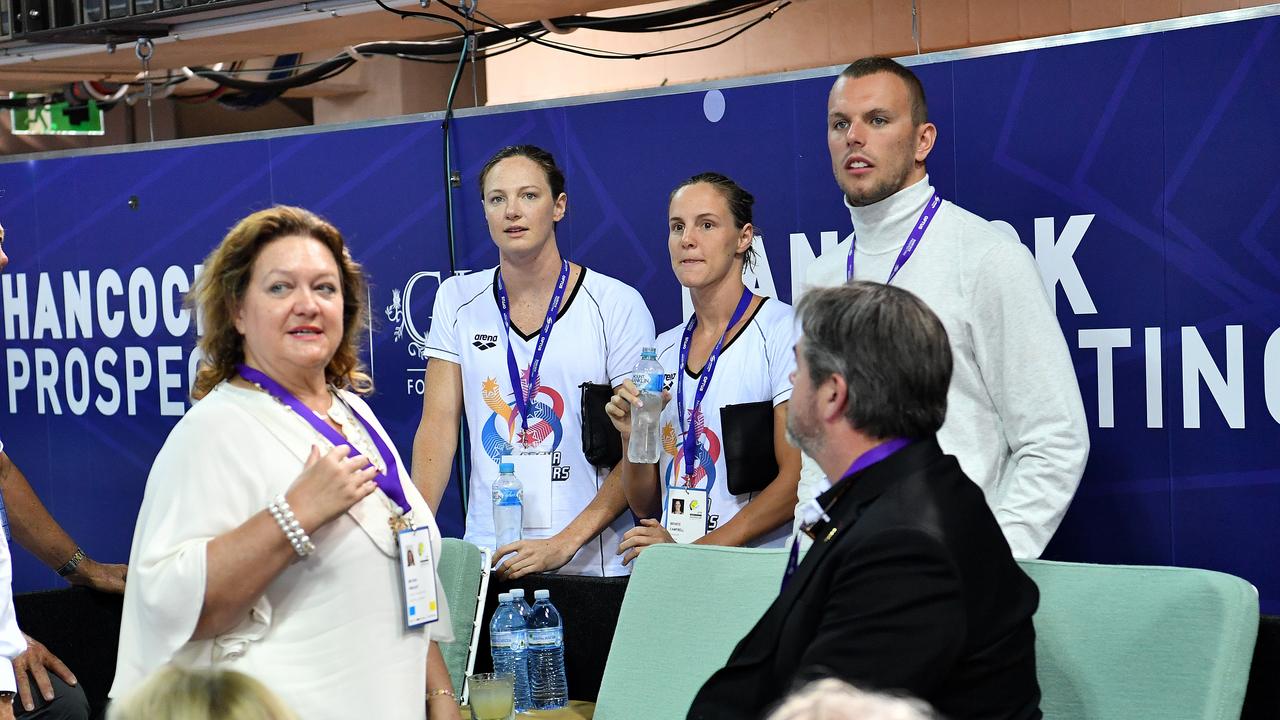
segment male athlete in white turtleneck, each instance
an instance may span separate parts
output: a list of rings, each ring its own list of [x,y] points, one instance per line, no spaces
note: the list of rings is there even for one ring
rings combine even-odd
[[[924,164],[938,131],[928,122],[923,90],[912,72],[890,60],[873,57],[855,62],[839,76],[829,95],[828,140],[835,177],[845,195],[856,235],[853,263],[846,243],[823,255],[809,267],[806,288],[843,284],[851,268],[856,279],[887,282],[914,292],[942,319],[952,346],[954,364],[946,420],[937,438],[944,451],[957,457],[965,473],[982,488],[1016,558],[1038,558],[1056,530],[1076,490],[1087,459],[1089,442],[1082,401],[1067,347],[1030,252],[1015,239],[996,230],[987,221],[945,200],[940,201],[912,253],[902,250],[935,203]],[[817,464],[805,456],[799,492],[801,504],[828,486]]]

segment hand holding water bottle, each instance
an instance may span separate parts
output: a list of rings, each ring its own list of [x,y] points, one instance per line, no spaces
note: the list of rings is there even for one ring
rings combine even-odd
[[[632,430],[631,425],[631,406],[639,401],[640,392],[632,380],[627,379],[617,388],[609,403],[606,404],[605,409],[615,427],[625,439],[629,439]]]
[[[664,372],[653,348],[644,348],[641,359],[629,378],[618,388],[605,409],[614,425],[628,443],[628,460],[634,463],[656,463],[660,457],[660,415],[671,395],[663,389]]]

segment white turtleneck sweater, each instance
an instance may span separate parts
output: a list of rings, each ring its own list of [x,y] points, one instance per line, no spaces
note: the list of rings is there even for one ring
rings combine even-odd
[[[942,449],[957,458],[966,474],[980,486],[1016,558],[1038,558],[1059,525],[1080,481],[1089,450],[1088,430],[1077,380],[1060,326],[1049,303],[1033,257],[1019,241],[993,228],[986,220],[944,200],[913,255],[894,278],[893,285],[915,292],[940,318],[947,331],[953,355],[953,371],[945,423],[937,435]],[[910,231],[933,192],[927,177],[876,204],[849,208],[856,235],[855,279],[885,282]],[[814,261],[808,271],[804,289],[845,283],[848,243],[843,243]],[[799,490],[801,504],[829,486],[816,462],[805,456]]]

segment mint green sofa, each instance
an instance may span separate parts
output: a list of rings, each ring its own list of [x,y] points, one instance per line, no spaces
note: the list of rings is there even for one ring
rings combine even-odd
[[[489,553],[473,544],[456,538],[444,538],[437,566],[441,589],[449,608],[454,641],[439,644],[457,696],[465,701],[464,682],[474,666],[474,655],[482,623],[480,615],[483,611],[483,599],[487,591]]]
[[[1220,573],[1186,568],[1089,565],[1043,561],[1020,562],[1041,589],[1041,606],[1036,616],[1038,677],[1043,694],[1042,709],[1047,720],[1235,720],[1240,716],[1259,619],[1257,592],[1244,580]],[[683,718],[698,689],[725,661],[732,649],[775,599],[788,554],[784,551],[685,545],[655,545],[641,554],[628,586],[603,677],[595,713],[595,720],[661,720]]]
[[[659,544],[647,548],[638,559],[626,591],[602,680],[594,720],[663,720],[684,717],[698,689],[726,661],[733,648],[762,615],[776,597],[787,560],[787,550],[764,550],[698,545]]]
[[[1047,720],[1158,718],[1162,720],[1236,720],[1240,718],[1259,621],[1258,592],[1248,582],[1230,575],[1205,570],[1165,567],[1096,565],[1043,561],[1019,562],[1041,589],[1041,605],[1035,617],[1037,637],[1037,674],[1042,692],[1041,708]]]

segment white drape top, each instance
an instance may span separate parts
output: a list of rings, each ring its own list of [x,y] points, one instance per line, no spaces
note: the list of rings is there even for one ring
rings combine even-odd
[[[425,669],[428,639],[449,640],[452,636],[448,610],[440,593],[440,620],[424,629],[406,629],[395,537],[388,522],[395,506],[379,489],[325,527],[310,533],[317,551],[281,572],[235,628],[210,640],[190,641],[205,597],[206,545],[214,537],[235,529],[288,489],[297,478],[313,444],[326,451],[331,447],[309,424],[264,392],[223,383],[198,402],[174,428],[158,455],[149,475],[131,549],[115,680],[110,695],[122,698],[165,662],[194,667],[223,667],[244,672],[264,682],[303,718],[319,720],[357,717],[421,720],[425,713]],[[366,403],[354,394],[337,390],[330,415],[343,426],[346,438],[381,469],[386,467],[358,420],[351,418],[343,403],[371,422],[395,457],[414,525],[431,527],[433,553],[439,558],[441,537],[431,512],[409,477],[409,469]]]

